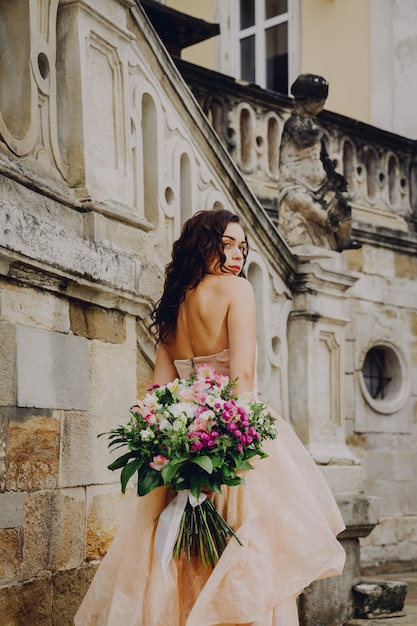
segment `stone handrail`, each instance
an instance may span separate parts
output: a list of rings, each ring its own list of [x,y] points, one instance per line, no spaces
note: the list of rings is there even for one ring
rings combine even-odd
[[[416,142],[329,111],[324,111],[318,116],[325,131],[325,142],[327,150],[337,169],[348,181],[349,200],[353,208],[354,222],[413,234],[417,229],[417,177]],[[292,98],[248,84],[176,59],[176,64],[245,178],[275,222],[278,213],[277,198],[278,165],[280,141],[284,124],[291,112]]]

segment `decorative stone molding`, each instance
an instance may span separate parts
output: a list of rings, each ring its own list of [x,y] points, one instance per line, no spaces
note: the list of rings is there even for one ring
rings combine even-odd
[[[66,168],[61,155],[58,139],[56,54],[57,47],[56,30],[56,19],[59,0],[23,0],[19,3],[12,0],[6,0],[0,4],[0,20],[2,24],[2,55],[4,59],[0,77],[1,84],[10,86],[2,91],[0,98],[0,139],[14,156],[27,158],[36,165],[48,176],[52,174],[61,180],[66,178]]]

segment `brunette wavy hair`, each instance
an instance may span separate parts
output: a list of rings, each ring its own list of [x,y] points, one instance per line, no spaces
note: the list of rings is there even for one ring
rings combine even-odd
[[[216,266],[220,265],[221,272],[226,260],[222,239],[225,229],[230,222],[240,223],[246,235],[246,230],[240,221],[238,216],[224,209],[213,210],[199,211],[184,223],[180,237],[174,242],[172,252],[172,259],[165,269],[165,282],[162,296],[155,306],[151,316],[153,329],[157,337],[158,342],[167,343],[170,336],[176,328],[179,306],[184,299],[187,291],[196,288],[207,272],[207,265],[218,256]],[[247,248],[244,257],[244,263],[246,262]],[[240,276],[246,277],[242,269]]]

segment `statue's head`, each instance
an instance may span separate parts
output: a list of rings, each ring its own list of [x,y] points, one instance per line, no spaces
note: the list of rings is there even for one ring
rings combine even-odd
[[[291,93],[296,101],[302,102],[311,100],[318,101],[327,100],[329,85],[326,79],[317,75],[307,73],[299,75],[291,87]]]

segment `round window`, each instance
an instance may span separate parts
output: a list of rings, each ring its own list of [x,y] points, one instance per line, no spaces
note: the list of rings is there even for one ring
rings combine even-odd
[[[408,381],[406,365],[402,355],[393,347],[387,344],[380,344],[374,346],[367,351],[363,364],[360,379],[362,391],[369,405],[375,410],[381,413],[392,413],[400,409],[407,399],[408,395]]]

